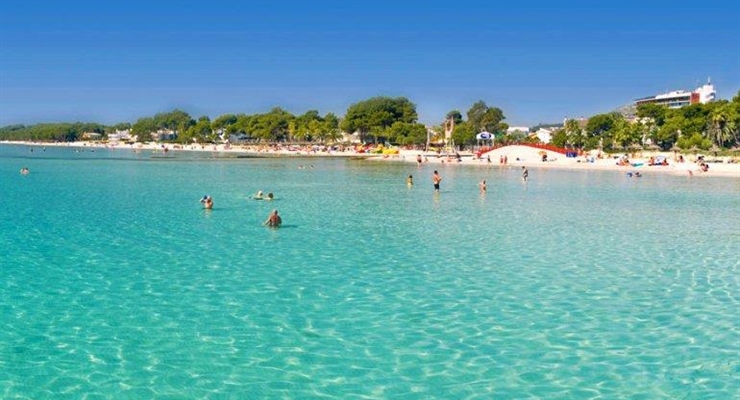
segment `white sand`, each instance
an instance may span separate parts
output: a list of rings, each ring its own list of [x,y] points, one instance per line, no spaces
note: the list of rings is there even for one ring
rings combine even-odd
[[[736,156],[733,163],[729,157],[704,157],[710,167],[707,172],[702,173],[694,155],[684,154],[685,163],[678,163],[673,160],[681,153],[663,152],[639,152],[628,155],[631,164],[643,163],[641,166],[619,166],[615,158],[594,158],[592,162],[587,162],[586,157],[569,158],[562,154],[526,146],[515,145],[502,147],[484,154],[479,160],[471,153],[460,152],[463,161],[459,162],[453,157],[444,157],[432,152],[426,153],[416,150],[400,150],[399,154],[385,155],[359,153],[351,146],[344,146],[338,152],[318,146],[297,146],[231,145],[192,145],[176,146],[172,144],[138,143],[132,145],[111,143],[105,144],[86,142],[62,143],[4,142],[2,143],[49,146],[125,149],[145,149],[163,151],[165,146],[169,152],[188,151],[202,151],[240,154],[307,157],[311,156],[322,157],[367,157],[368,160],[416,163],[416,155],[422,155],[423,162],[434,164],[475,166],[484,167],[490,166],[501,167],[500,156],[508,156],[508,167],[518,167],[525,166],[530,169],[547,168],[582,170],[609,170],[629,172],[639,172],[643,174],[664,173],[683,175],[702,176],[728,177],[740,179],[740,160]],[[649,157],[663,155],[669,162],[669,166],[648,166]],[[544,162],[540,159],[543,151],[548,155],[548,161]],[[486,158],[490,156],[490,164]]]
[[[484,154],[478,159],[469,153],[463,154],[462,161],[458,162],[454,157],[440,157],[435,153],[425,153],[417,151],[402,151],[397,155],[375,156],[372,160],[399,161],[416,163],[416,156],[421,153],[423,162],[435,164],[481,166],[485,167],[489,166],[500,167],[500,156],[508,156],[508,167],[518,167],[525,166],[529,169],[548,168],[580,170],[610,170],[628,172],[639,172],[643,174],[664,173],[686,175],[691,171],[692,176],[706,176],[727,177],[740,179],[740,164],[736,158],[734,162],[729,162],[731,158],[721,157],[705,157],[710,169],[706,172],[701,172],[699,165],[695,161],[697,156],[689,155],[683,155],[686,162],[678,163],[673,160],[681,153],[674,154],[667,152],[640,152],[628,155],[631,164],[643,164],[639,166],[619,166],[615,158],[594,158],[592,162],[587,162],[586,157],[568,158],[563,154],[526,146],[513,145],[503,147]],[[648,166],[648,158],[659,155],[665,156],[668,161],[669,166]],[[543,162],[541,154],[544,150],[549,161]],[[490,164],[486,158],[490,156]]]

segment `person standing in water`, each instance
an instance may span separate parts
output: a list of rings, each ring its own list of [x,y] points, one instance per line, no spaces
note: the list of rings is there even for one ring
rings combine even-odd
[[[213,207],[213,200],[211,196],[206,195],[199,201],[204,205],[204,209],[206,209],[211,210]]]
[[[486,180],[482,180],[479,184],[480,193],[486,193],[487,191],[487,185]]]
[[[528,179],[528,171],[526,167],[524,166],[522,166],[522,178],[525,183]]]
[[[411,174],[407,177],[406,182],[406,183],[408,187],[412,187],[413,185],[413,176]]]
[[[278,210],[276,209],[275,208],[264,223],[266,226],[275,228],[280,227],[282,223],[282,219],[281,218],[278,214]]]
[[[437,193],[441,192],[440,191],[440,183],[442,179],[437,170],[435,170],[433,174],[432,179],[434,187],[434,191]]]

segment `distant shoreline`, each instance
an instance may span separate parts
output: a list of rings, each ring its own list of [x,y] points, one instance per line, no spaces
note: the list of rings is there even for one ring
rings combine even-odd
[[[605,155],[601,158],[580,156],[571,158],[559,153],[518,145],[504,146],[484,154],[479,159],[469,152],[461,152],[460,162],[454,155],[414,150],[399,150],[397,154],[381,154],[360,152],[353,146],[339,146],[337,150],[323,146],[273,145],[185,145],[148,143],[122,144],[79,142],[59,142],[1,141],[0,144],[46,147],[95,148],[137,150],[147,150],[157,152],[217,152],[221,154],[230,154],[237,158],[314,157],[351,157],[380,162],[394,162],[417,163],[417,156],[422,156],[422,165],[433,164],[443,167],[466,166],[496,168],[526,167],[530,169],[559,169],[589,171],[594,170],[605,170],[625,172],[639,172],[643,175],[658,173],[665,174],[683,175],[693,177],[720,177],[740,179],[740,164],[737,157],[705,157],[710,170],[701,172],[696,155],[682,153],[645,151],[632,152],[628,155],[631,166],[619,166],[613,155]],[[649,158],[657,156],[665,157],[669,164],[665,166],[648,166]],[[674,161],[680,155],[684,155],[685,162],[681,163]],[[501,159],[505,155],[509,161],[503,165]],[[547,161],[542,161],[542,154],[547,154]]]

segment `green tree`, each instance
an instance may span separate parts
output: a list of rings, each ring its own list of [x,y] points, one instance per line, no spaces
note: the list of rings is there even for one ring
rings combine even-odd
[[[659,126],[663,125],[668,110],[667,106],[654,103],[644,103],[638,105],[636,112],[637,116],[642,119],[647,118],[653,120],[655,124]]]
[[[585,132],[585,140],[582,146],[589,149],[593,149],[598,147],[600,143],[608,143],[613,141],[613,136],[616,129],[624,123],[624,117],[618,113],[610,113],[606,114],[600,114],[590,117],[586,125]]]
[[[122,131],[131,129],[131,123],[125,122],[121,122],[123,123],[118,123],[111,126],[105,128],[105,132],[108,133],[114,133],[117,131]]]
[[[151,133],[156,132],[158,128],[155,121],[152,117],[145,117],[137,120],[132,126],[131,130],[132,134],[136,135],[138,142],[147,142],[152,140]]]
[[[569,143],[569,136],[564,127],[553,132],[551,139],[551,144],[562,148],[566,147]]]
[[[452,138],[456,145],[460,146],[463,145],[474,145],[476,142],[476,136],[478,132],[470,123],[466,121],[458,125],[456,125],[452,133]]]
[[[156,114],[153,118],[156,125],[157,129],[165,129],[174,131],[179,133],[184,131],[191,126],[195,124],[195,122],[187,112],[177,109],[170,112]]]
[[[695,148],[706,150],[710,148],[712,144],[712,142],[698,133],[694,133],[690,136],[686,135],[681,137],[677,142],[677,146],[683,149],[687,150]]]
[[[386,134],[389,139],[394,143],[402,145],[406,145],[425,144],[427,137],[426,127],[422,124],[416,123],[409,123],[397,121],[392,126],[387,129]]]
[[[672,147],[678,140],[681,133],[686,134],[686,132],[682,132],[682,127],[685,125],[683,116],[676,114],[665,120],[664,124],[654,131],[651,137],[652,142],[655,143],[664,149]],[[691,137],[690,133],[685,137]]]
[[[224,130],[224,132],[228,132],[228,128],[236,123],[238,119],[235,114],[223,114],[212,121],[211,124],[212,128],[217,131],[220,130]]]
[[[189,143],[193,142],[208,143],[213,143],[219,141],[217,136],[212,128],[210,119],[206,116],[201,116],[195,124],[189,127],[180,135],[178,135],[177,141],[181,143]]]
[[[557,142],[563,142],[559,146],[565,147],[569,145],[575,147],[579,148],[583,146],[586,140],[585,131],[581,126],[578,120],[572,119],[567,119],[562,130],[562,138],[558,138]]]
[[[737,127],[736,123],[737,117],[733,114],[737,113],[732,104],[726,101],[722,101],[714,104],[710,112],[708,120],[708,125],[706,131],[709,139],[719,147],[725,147],[726,144],[734,144],[737,140]]]
[[[319,138],[322,142],[327,141],[333,142],[339,140],[341,137],[339,126],[339,118],[335,114],[331,113],[327,113],[324,118],[319,136]]]
[[[350,105],[340,126],[346,132],[359,132],[361,140],[365,141],[370,133],[374,135],[376,142],[394,122],[416,123],[417,117],[416,106],[404,97],[375,97]]]
[[[266,141],[284,141],[289,139],[288,136],[289,134],[288,129],[290,121],[295,118],[292,114],[278,107],[274,107],[269,113],[257,115],[255,120],[251,125],[255,136]]]
[[[455,125],[457,125],[463,122],[463,117],[460,111],[458,110],[453,110],[449,112],[446,115],[445,119],[446,121],[452,119]]]
[[[319,136],[320,134],[320,126],[323,121],[317,110],[310,110],[302,115],[296,117],[293,125],[294,133],[292,133],[298,140],[309,141]]]
[[[505,118],[502,110],[496,107],[488,107],[484,101],[480,100],[471,106],[467,113],[468,120],[467,121],[473,129],[479,132],[484,130],[496,134],[504,133],[506,129],[501,123]]]
[[[643,126],[638,122],[631,123],[622,118],[620,119],[616,119],[613,127],[611,136],[614,143],[619,147],[626,148],[634,144],[642,145],[643,131]]]

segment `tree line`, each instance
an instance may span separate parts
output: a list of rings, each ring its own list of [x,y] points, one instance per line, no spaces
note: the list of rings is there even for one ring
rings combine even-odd
[[[449,111],[440,123],[429,129],[418,121],[416,105],[406,98],[379,96],[360,101],[349,106],[343,118],[329,112],[322,116],[317,110],[310,110],[298,116],[278,107],[266,113],[248,114],[224,114],[212,120],[206,115],[196,119],[180,109],[140,118],[132,124],[126,122],[108,126],[96,123],[46,123],[31,125],[11,125],[0,128],[0,140],[23,140],[69,142],[83,139],[83,133],[93,132],[105,135],[121,130],[128,130],[142,142],[151,141],[150,133],[160,131],[169,131],[178,133],[169,141],[179,143],[214,143],[234,135],[258,143],[281,142],[305,142],[328,143],[341,141],[342,132],[357,133],[362,142],[387,143],[408,146],[443,143],[447,140],[446,133],[452,127],[451,138],[453,145],[464,147],[477,144],[476,135],[484,130],[492,134],[496,143],[512,144],[526,142],[538,142],[537,138],[525,132],[508,133],[504,113],[500,108],[489,106],[482,100],[475,102],[464,115],[458,110]],[[694,147],[708,149],[713,146],[729,148],[738,144],[740,124],[740,91],[731,101],[723,100],[705,104],[697,104],[676,109],[654,104],[639,105],[636,110],[636,121],[631,121],[622,114],[616,112],[595,115],[585,121],[567,120],[563,128],[553,133],[552,144],[560,147],[613,150],[649,144],[667,150],[675,146],[685,149]]]
[[[626,117],[618,112],[594,115],[584,122],[572,119],[565,122],[564,128],[554,133],[552,141],[555,146],[589,149],[618,150],[649,145],[662,150],[693,148],[707,150],[716,146],[717,149],[727,149],[738,145],[740,138],[740,91],[731,101],[721,100],[704,104],[695,104],[675,109],[653,103],[641,104],[636,107],[636,121],[628,121]]]
[[[141,118],[133,123],[121,123],[109,126],[97,123],[47,123],[31,125],[11,125],[0,128],[0,140],[23,140],[68,142],[82,140],[85,133],[111,134],[119,130],[127,130],[141,142],[151,141],[150,134],[156,132],[177,132],[176,136],[167,141],[179,143],[215,143],[236,134],[252,142],[335,142],[341,140],[342,132],[357,133],[362,142],[387,143],[402,145],[423,145],[430,141],[437,143],[445,139],[442,123],[429,129],[418,121],[417,106],[405,97],[390,97],[381,96],[370,98],[350,105],[342,118],[330,112],[322,116],[317,110],[310,110],[300,115],[295,115],[279,107],[274,108],[266,113],[250,114],[224,114],[212,120],[206,115],[195,119],[187,112],[178,109]],[[466,122],[459,111],[452,111],[445,117],[445,122],[451,118],[455,120],[453,139],[459,145],[474,144],[477,131],[486,130],[496,133],[504,133],[507,125],[500,122],[505,118],[502,111],[496,107],[489,107],[482,101],[478,101],[469,109]]]

